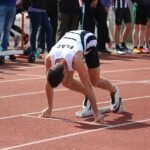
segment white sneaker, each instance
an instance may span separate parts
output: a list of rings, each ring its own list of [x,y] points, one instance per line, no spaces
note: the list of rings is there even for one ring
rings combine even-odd
[[[94,114],[91,108],[90,110],[88,109],[81,109],[81,111],[75,113],[75,116],[80,118],[87,117],[95,115]]]
[[[121,99],[119,94],[119,90],[118,87],[114,87],[116,88],[116,92],[115,93],[111,93],[111,102],[110,106],[111,104],[110,110],[113,112],[117,112],[119,110],[121,103]]]
[[[75,116],[80,118],[85,117],[91,116],[94,115],[92,108],[91,110],[90,100],[89,102],[88,97],[85,96],[85,99],[83,101],[81,110],[75,113]]]

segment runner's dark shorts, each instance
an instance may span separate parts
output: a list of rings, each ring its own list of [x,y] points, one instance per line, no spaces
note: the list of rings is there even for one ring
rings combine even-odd
[[[115,18],[115,24],[117,25],[121,25],[124,20],[124,23],[131,23],[131,16],[129,8],[128,7],[126,8],[114,8]]]
[[[134,12],[134,23],[137,24],[146,25],[147,23],[148,17],[148,13],[147,15],[148,11],[146,7],[147,6],[141,5],[134,3],[134,4],[133,8],[134,6],[133,12],[134,10],[133,14]]]
[[[99,56],[98,51],[99,50],[95,47],[90,48],[92,49],[89,53],[85,55],[85,61],[88,68],[92,69],[93,68],[97,68],[100,64]]]
[[[149,20],[150,18],[150,6],[146,6],[146,13]]]

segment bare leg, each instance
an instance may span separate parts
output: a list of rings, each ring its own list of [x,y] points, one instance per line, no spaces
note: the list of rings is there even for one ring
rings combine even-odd
[[[146,43],[146,47],[149,48],[150,48],[150,42],[149,44],[150,40],[150,19],[149,19],[147,24],[146,31],[146,38],[145,39]]]
[[[144,40],[146,40],[142,37],[145,37],[145,33],[146,27],[145,25],[141,25],[140,27],[139,38],[139,44],[140,46],[144,46]]]
[[[98,87],[105,90],[109,91],[111,93],[115,92],[116,90],[112,84],[111,84],[109,80],[105,79],[100,77],[100,67],[98,67],[96,68],[87,70],[89,71],[89,75],[92,83],[94,85],[92,86]]]
[[[136,25],[135,23],[134,28],[132,33],[133,45],[134,46],[138,46],[139,44],[139,27],[140,29],[139,25]]]
[[[118,45],[119,45],[120,41],[120,35],[121,25],[115,25],[114,38],[115,36],[115,44]]]
[[[69,83],[65,82],[67,83],[63,83],[63,85],[71,90],[82,93],[82,94],[86,95],[85,88],[81,82],[77,80],[74,79],[73,78],[71,83],[67,82]],[[95,118],[95,122],[99,122],[104,123],[103,117],[105,117],[101,114],[100,110],[98,114],[96,114]],[[92,115],[94,114],[92,110],[91,109]],[[91,102],[90,104],[90,109],[91,107]],[[78,115],[81,117],[83,116]],[[99,119],[100,117],[100,121]],[[89,100],[90,102],[90,99]]]
[[[67,83],[63,83],[63,85],[71,90],[78,92],[79,92],[85,95],[85,89],[82,83],[77,80],[73,79],[72,78],[72,82],[68,84]]]
[[[125,27],[122,34],[122,42],[125,43],[126,43],[128,37],[130,32],[131,27],[131,23],[127,23],[125,26]]]
[[[88,69],[89,74],[91,81],[93,85],[93,86],[106,90],[110,92],[110,96],[111,94],[116,92],[116,88],[107,80],[103,78],[100,78],[100,68],[98,67],[94,69]],[[88,98],[86,97],[85,97],[82,107],[81,111],[76,112],[75,115],[78,117],[85,117],[93,115],[93,113],[91,109],[91,105]],[[104,108],[99,108],[99,112],[101,113],[105,113],[110,112],[112,107],[110,106],[108,106]]]

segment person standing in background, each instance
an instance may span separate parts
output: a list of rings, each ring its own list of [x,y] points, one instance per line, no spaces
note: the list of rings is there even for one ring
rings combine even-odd
[[[16,14],[14,18],[14,19],[10,33],[10,35],[14,40],[14,48],[17,48],[20,42],[21,38],[20,34],[21,36],[22,33],[22,27],[19,26],[15,24],[16,17],[17,15],[22,13],[24,10],[22,8],[21,0],[17,0],[16,3]],[[28,43],[29,39],[29,35],[26,33],[24,33],[24,45],[26,45]],[[16,33],[17,31],[17,35]]]
[[[133,42],[133,53],[137,54],[142,53],[148,53],[148,51],[144,46],[145,42],[146,28],[147,23],[148,19],[148,13],[147,8],[148,6],[142,2],[144,1],[142,0],[132,0],[133,4],[134,21],[134,26],[132,34]]]
[[[58,23],[58,0],[47,0],[46,3],[46,8],[50,23],[51,23],[52,29],[52,42],[51,40],[52,46],[55,44],[56,40],[56,35]],[[44,27],[42,26],[41,26],[38,37],[38,48],[40,52],[40,53],[44,53],[45,49],[45,43],[46,35],[46,31]]]
[[[16,14],[16,0],[0,0],[0,37],[1,41],[0,46],[0,51],[2,51],[7,50],[9,41],[10,32],[14,19],[14,18]]]
[[[145,47],[149,53],[150,51],[150,0],[142,0],[145,6],[146,6],[146,10],[147,18],[148,19],[147,22],[146,29],[145,42]]]
[[[45,28],[46,32],[46,38],[47,50],[48,52],[51,48],[52,44],[52,37],[51,39],[52,30],[50,22],[48,18],[48,15],[46,9],[46,1],[49,1],[47,0],[30,0],[30,4],[31,4],[29,8],[28,7],[28,12],[30,20],[31,30],[30,40],[31,48],[31,54],[33,54],[34,56],[34,54],[38,56],[39,54],[37,53],[36,40],[38,31],[41,26],[44,28]]]
[[[149,50],[150,53],[150,17],[147,23],[146,32],[145,43],[147,50]],[[149,10],[150,12],[150,7]]]
[[[78,29],[79,22],[80,8],[79,1],[77,0],[58,0],[58,24],[57,37],[56,35],[57,39],[56,41],[57,41],[67,32],[71,30],[75,30]]]
[[[126,45],[127,39],[129,35],[131,28],[131,15],[128,4],[128,0],[113,0],[113,6],[115,17],[115,28],[114,33],[115,45],[116,53],[119,54],[124,54],[129,53],[131,52]],[[121,29],[123,21],[124,21],[125,25],[122,32],[121,33]]]
[[[109,49],[110,48],[112,47],[112,44],[109,33],[109,28],[107,24],[107,20],[110,6],[111,4],[111,0],[101,0],[102,3],[105,9],[106,13],[106,19],[107,31],[108,29],[106,36],[107,36],[106,40],[107,39],[105,42],[105,44],[107,44]],[[106,50],[107,50],[107,49],[106,48]]]
[[[82,13],[82,22],[83,30],[85,30],[89,31],[93,33],[95,33],[95,27],[97,27],[97,34],[98,48],[99,52],[107,54],[108,54],[112,53],[106,49],[106,45],[105,44],[110,42],[108,29],[107,24],[107,13],[105,9],[105,8],[101,2],[101,0],[81,0],[83,4],[82,7],[86,6],[85,7],[85,11],[83,15]]]

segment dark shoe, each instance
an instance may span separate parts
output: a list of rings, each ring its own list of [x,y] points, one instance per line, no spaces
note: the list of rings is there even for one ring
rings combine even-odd
[[[117,46],[116,47],[116,53],[119,54],[126,54],[126,52],[123,47]]]
[[[38,48],[37,50],[39,54],[44,54],[45,50],[46,49]]]
[[[29,55],[31,52],[31,48],[30,47],[24,50],[24,55]]]
[[[127,44],[122,43],[120,47],[127,53],[131,53],[132,51],[125,45]]]
[[[101,51],[103,55],[104,54],[111,54],[111,52],[106,49],[105,49]]]

